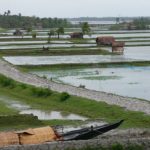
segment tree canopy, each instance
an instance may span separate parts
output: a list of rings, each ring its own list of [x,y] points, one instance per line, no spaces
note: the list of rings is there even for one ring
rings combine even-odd
[[[56,32],[58,36],[58,40],[59,39],[59,35],[62,34],[64,34],[64,27],[61,27],[57,29]]]
[[[81,24],[82,32],[84,34],[89,34],[91,30],[89,25],[88,22],[85,22]]]
[[[33,28],[36,27],[34,28],[41,26],[39,27],[46,28],[58,28],[63,26],[64,27],[69,27],[71,25],[66,19],[50,18],[41,18],[33,16],[34,17],[25,16],[21,16],[21,14],[15,15],[11,15],[11,13],[9,10],[2,15],[0,15],[0,27],[5,28],[20,28],[27,29],[33,27]]]

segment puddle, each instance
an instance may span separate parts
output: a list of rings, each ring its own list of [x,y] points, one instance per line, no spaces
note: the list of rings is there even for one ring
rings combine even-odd
[[[39,120],[50,120],[54,119],[65,120],[79,120],[84,121],[88,119],[85,117],[83,117],[79,115],[73,114],[57,111],[44,111],[35,109],[31,109],[31,107],[30,106],[19,102],[11,99],[7,97],[3,96],[0,96],[0,101],[3,101],[9,108],[13,108],[19,111],[19,114],[33,114],[33,115],[38,117]]]
[[[28,110],[24,110],[19,113],[22,114],[33,114],[33,115],[38,117],[38,119],[43,120],[50,120],[54,119],[65,120],[80,120],[84,121],[88,119],[87,118],[79,116],[80,115],[72,114],[66,114],[61,112],[55,111],[46,112],[45,110],[45,112],[40,110],[34,110],[30,109]]]

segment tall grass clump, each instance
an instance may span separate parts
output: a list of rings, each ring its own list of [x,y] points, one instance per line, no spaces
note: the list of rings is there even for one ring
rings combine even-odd
[[[31,90],[31,92],[32,96],[39,97],[47,97],[51,95],[52,93],[52,91],[50,89],[46,88],[47,89],[41,88],[32,87]]]
[[[62,101],[63,101],[67,100],[70,96],[67,92],[63,92],[62,94],[61,92],[60,99]]]
[[[22,83],[20,84],[19,84],[22,89],[27,89],[27,85]]]
[[[16,86],[15,81],[14,81],[11,79],[2,75],[0,75],[0,85],[1,87],[5,87],[14,88]]]

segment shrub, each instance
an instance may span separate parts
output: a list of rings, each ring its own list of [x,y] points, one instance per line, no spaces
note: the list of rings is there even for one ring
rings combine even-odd
[[[79,87],[80,88],[85,88],[85,85],[80,84]]]
[[[124,149],[122,145],[118,144],[114,144],[114,146],[113,144],[111,150],[123,150]]]
[[[20,84],[20,86],[22,89],[26,89],[27,87],[27,85],[25,84]]]
[[[33,96],[38,97],[47,97],[51,95],[52,93],[52,91],[50,89],[46,88],[47,89],[41,88],[37,88],[33,87],[31,90]]]
[[[61,92],[60,99],[62,101],[63,101],[67,100],[70,96],[67,92],[63,92],[62,94]]]
[[[14,88],[15,86],[15,82],[11,79],[2,75],[0,75],[0,85],[3,87],[7,87]]]

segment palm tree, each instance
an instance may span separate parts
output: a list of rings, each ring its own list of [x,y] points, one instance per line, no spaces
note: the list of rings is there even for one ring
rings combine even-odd
[[[59,39],[59,35],[62,34],[64,34],[64,29],[65,28],[61,27],[57,29],[56,32],[58,36],[58,40]]]
[[[7,12],[7,16],[8,16],[12,13],[11,12],[9,9]]]
[[[89,25],[88,22],[85,22],[81,24],[82,31],[83,35],[86,34],[90,34],[90,32],[91,30]]]
[[[55,31],[51,29],[48,33],[47,33],[49,37],[48,38],[48,43],[50,43],[51,37],[51,36],[55,35]]]

